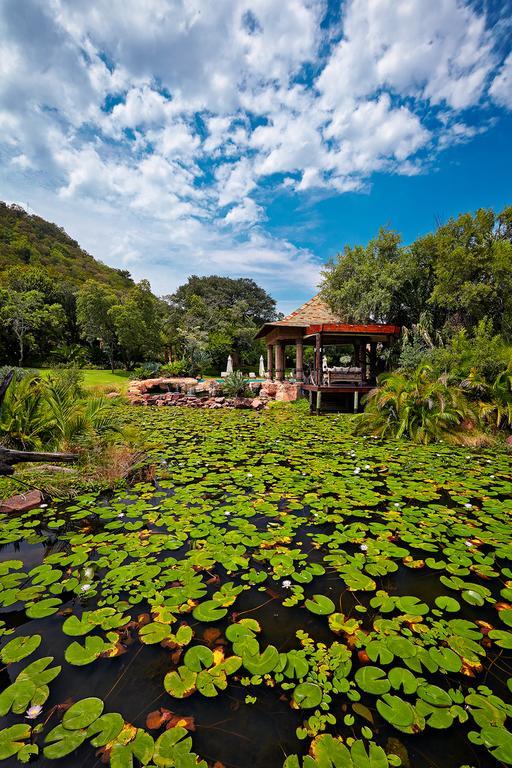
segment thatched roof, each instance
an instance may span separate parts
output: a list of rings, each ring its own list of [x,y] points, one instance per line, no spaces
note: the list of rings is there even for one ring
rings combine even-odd
[[[265,336],[273,327],[296,327],[305,328],[312,325],[343,322],[341,318],[334,314],[323,299],[320,294],[317,294],[294,311],[281,320],[265,324],[260,330],[256,336],[258,338]]]

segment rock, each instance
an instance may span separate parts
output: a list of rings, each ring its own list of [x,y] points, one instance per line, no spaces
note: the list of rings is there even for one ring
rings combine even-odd
[[[260,391],[261,393],[266,395],[270,398],[274,398],[278,390],[278,382],[273,381],[269,380],[262,383]]]
[[[262,387],[262,383],[260,382],[249,382],[248,387],[251,392],[255,395],[257,395],[260,391]]]
[[[251,407],[256,410],[257,410],[261,409],[264,405],[263,401],[258,398],[256,398],[252,400]]]
[[[507,436],[506,443],[507,445],[512,447],[512,436],[511,434],[508,438]]]
[[[275,397],[276,401],[283,402],[291,402],[296,401],[299,395],[301,386],[298,384],[293,384],[289,382],[284,381],[278,383],[277,391]]]
[[[28,511],[37,507],[43,502],[43,497],[40,491],[34,490],[26,493],[14,496],[6,500],[0,502],[0,513],[18,513]]]

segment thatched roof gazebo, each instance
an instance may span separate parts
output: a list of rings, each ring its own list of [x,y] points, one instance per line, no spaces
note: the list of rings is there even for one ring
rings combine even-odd
[[[316,400],[317,410],[321,409],[322,393],[339,394],[354,393],[354,410],[359,408],[359,395],[368,392],[376,382],[378,346],[385,347],[400,334],[400,326],[376,323],[354,324],[346,323],[331,310],[319,293],[283,319],[263,325],[255,337],[264,339],[267,345],[267,366],[270,378],[283,381],[285,372],[285,350],[287,345],[294,345],[296,350],[295,380],[303,383],[303,389],[309,394],[313,406],[312,392],[317,393]],[[352,365],[329,368],[324,362],[324,347],[333,346],[353,347]],[[313,367],[308,375],[304,375],[304,345],[313,346],[315,350]]]

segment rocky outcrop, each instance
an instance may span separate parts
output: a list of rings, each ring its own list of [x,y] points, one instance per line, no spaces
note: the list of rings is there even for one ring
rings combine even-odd
[[[293,402],[299,397],[301,385],[285,381],[279,381],[249,382],[247,387],[253,397],[244,397],[228,398],[222,395],[223,384],[214,380],[207,380],[200,382],[191,378],[157,378],[141,381],[132,381],[129,386],[128,393],[128,399],[132,405],[181,406],[195,408],[244,408],[256,410],[266,407],[269,401]]]

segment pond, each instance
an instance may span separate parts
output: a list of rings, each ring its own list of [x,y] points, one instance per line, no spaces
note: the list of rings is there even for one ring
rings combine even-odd
[[[116,768],[144,765],[184,768],[383,768],[401,765],[412,768],[483,768],[512,764],[511,722],[512,658],[512,510],[510,458],[506,452],[474,452],[441,444],[427,447],[351,435],[352,416],[310,417],[300,405],[261,412],[126,408],[127,418],[145,430],[157,470],[154,478],[108,498],[83,495],[70,504],[52,506],[1,520],[0,764],[91,768],[106,764]]]

